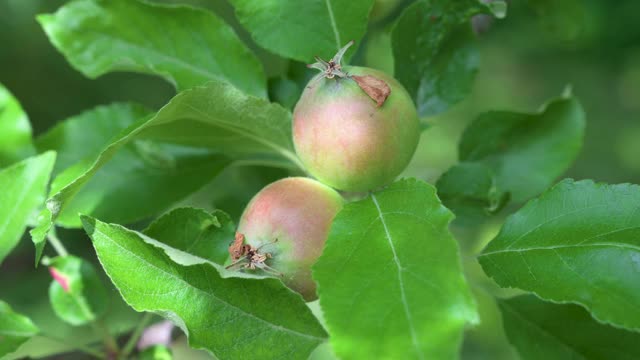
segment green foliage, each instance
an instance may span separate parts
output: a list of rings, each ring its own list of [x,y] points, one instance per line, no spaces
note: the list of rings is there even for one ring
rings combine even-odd
[[[282,56],[305,62],[311,62],[314,56],[329,58],[347,43],[352,40],[359,41],[366,31],[369,12],[373,4],[373,0],[353,0],[349,1],[325,0],[310,0],[306,1],[292,0],[229,0],[236,9],[236,14],[239,20],[251,33],[255,41],[261,46]]]
[[[28,315],[40,330],[39,334],[29,339],[15,352],[2,358],[2,360],[15,360],[29,358],[39,358],[90,348],[96,344],[100,344],[102,333],[96,331],[95,325],[73,326],[60,319],[53,310],[47,294],[47,289],[51,282],[51,277],[48,271],[42,269],[38,271],[24,271],[9,277],[0,275],[0,288],[12,289],[8,294],[3,293],[4,300],[14,305],[15,309]],[[114,288],[110,285],[107,294],[107,301],[109,305],[102,319],[105,328],[114,336],[122,335],[134,328],[141,318],[126,304]],[[32,264],[27,262],[26,267],[33,270]]]
[[[230,243],[234,240],[235,224],[227,214],[219,210],[210,213],[204,210],[191,208],[178,208],[164,215],[155,221],[145,230],[144,234],[170,247],[217,264],[224,264],[229,256],[228,249]]]
[[[160,345],[157,345],[150,347],[141,352],[139,356],[139,360],[172,360],[173,356],[170,349],[164,346]]]
[[[57,106],[66,112],[99,104],[107,92],[100,83],[107,80],[129,90],[113,97],[126,100],[138,85],[113,72],[132,72],[158,76],[174,85],[179,93],[161,108],[156,88],[144,89],[143,102],[157,104],[151,109],[127,101],[98,106],[49,128],[34,114],[35,141],[26,113],[9,91],[0,85],[0,259],[4,276],[0,276],[0,359],[42,358],[65,352],[83,352],[99,358],[150,359],[193,358],[175,345],[155,346],[136,354],[130,352],[146,325],[134,311],[161,314],[180,328],[203,357],[225,359],[400,359],[513,358],[513,345],[523,359],[640,359],[639,262],[640,186],[566,180],[547,190],[571,165],[582,146],[586,118],[581,103],[568,92],[531,114],[492,110],[481,114],[463,133],[458,149],[460,162],[444,173],[433,187],[418,179],[405,179],[368,193],[344,193],[347,203],[334,220],[320,260],[312,267],[320,301],[307,304],[275,275],[258,270],[228,271],[229,247],[236,230],[235,221],[251,197],[271,181],[306,172],[293,149],[291,111],[312,74],[303,65],[317,55],[326,59],[352,39],[362,46],[347,53],[354,66],[366,65],[392,71],[410,94],[422,118],[441,114],[465,99],[472,89],[480,61],[479,40],[492,42],[483,49],[495,57],[486,74],[479,93],[495,88],[510,96],[508,62],[501,62],[507,48],[527,72],[524,95],[535,100],[545,88],[529,72],[541,57],[516,47],[491,48],[511,36],[475,38],[479,27],[509,28],[520,20],[498,24],[492,21],[505,15],[505,1],[447,0],[230,0],[226,3],[191,0],[71,0],[54,12],[36,17],[49,40],[74,68],[91,79],[106,75],[82,101],[59,76],[37,82],[7,76],[7,83],[23,100],[24,86],[60,89],[69,102],[40,98],[48,123],[60,119],[47,111]],[[577,40],[586,26],[616,28],[630,22],[592,24],[578,1],[528,0],[529,7],[511,1],[510,6],[536,10],[559,40]],[[446,114],[429,121],[443,130],[431,150],[418,154],[418,162],[435,168],[411,168],[408,173],[432,178],[450,166],[452,158],[441,163],[439,146],[457,136],[470,111],[505,99],[476,94],[450,125]],[[637,69],[608,51],[600,51],[627,71],[605,75],[615,79],[613,97],[632,112]],[[11,26],[14,13],[52,11],[54,5],[13,2],[0,6],[0,33],[21,34]],[[27,226],[31,226],[37,264],[49,239],[59,255],[42,261],[48,268],[30,272],[28,246],[15,249]],[[348,103],[336,129],[367,143],[373,134],[348,127],[354,106]],[[542,193],[502,223],[498,216],[478,227],[486,215],[509,210]],[[24,43],[19,53],[29,65],[40,58],[31,52],[36,43]],[[449,229],[454,212],[459,220],[453,228],[464,245],[462,255]],[[317,226],[313,217],[297,223],[288,218],[284,225],[301,228]],[[580,93],[589,95],[578,71],[565,76],[580,85]],[[597,62],[584,46],[575,46],[570,52]],[[61,238],[47,236],[54,226],[69,227]],[[633,47],[633,32],[625,40],[609,44]],[[500,229],[477,259],[473,253]],[[632,6],[620,6],[615,14],[634,14]],[[554,73],[564,72],[563,62],[553,60]],[[535,49],[541,42],[532,36],[526,43]],[[481,320],[482,325],[465,333],[465,327]],[[4,67],[19,74],[22,63]],[[96,250],[100,271],[90,264]],[[614,116],[608,100],[606,117]],[[261,260],[273,265],[274,255]],[[511,196],[514,207],[504,207]]]
[[[474,14],[489,13],[489,9],[477,0],[450,1],[444,0],[418,0],[405,9],[392,30],[392,45],[395,62],[395,75],[407,89],[417,105],[418,113],[422,116],[430,116],[444,111],[467,96],[471,89],[479,64],[479,56],[469,21]]]
[[[0,170],[0,264],[17,244],[31,218],[33,212],[42,204],[51,172],[55,161],[55,152],[48,152],[29,158],[4,169]]]
[[[585,115],[582,107],[575,97],[569,96],[550,101],[539,113],[531,114],[493,111],[482,114],[464,131],[459,147],[460,160],[468,162],[482,162],[496,173],[496,184],[499,189],[510,192],[514,201],[523,201],[542,192],[553,183],[556,178],[566,171],[576,157],[582,146],[585,123]]]
[[[39,331],[38,327],[26,316],[14,312],[10,306],[4,301],[0,300],[0,357],[1,357],[16,350],[21,345],[31,337],[37,334]]]
[[[39,152],[50,150],[55,150],[57,154],[53,175],[57,176],[66,169],[84,160],[97,157],[110,142],[112,138],[139,120],[151,116],[151,111],[139,105],[131,103],[114,103],[109,105],[99,106],[67,119],[60,122],[35,139],[35,146]]]
[[[499,300],[499,305],[503,315],[504,326],[510,341],[517,349],[523,360],[531,360],[546,359],[553,360],[576,359],[611,360],[634,359],[640,358],[640,334],[626,331],[598,323],[581,307],[569,304],[556,304],[544,302],[532,295],[528,295],[505,300]]]
[[[134,139],[121,148],[112,159],[97,171],[75,196],[65,203],[56,220],[57,224],[67,227],[82,227],[78,217],[79,213],[101,217],[109,221],[128,223],[142,219],[164,209],[205,185],[229,163],[228,158],[210,152],[143,139]],[[52,185],[52,195],[82,175],[116,136],[137,121],[151,117],[147,110],[132,104],[115,103],[108,106],[101,106],[69,119],[59,124],[36,141],[39,150],[56,150],[61,161],[56,162],[57,167],[63,169]]]
[[[336,217],[322,255],[314,267],[313,275],[318,284],[320,302],[331,336],[330,341],[338,357],[352,359],[393,358],[453,358],[458,351],[465,323],[478,321],[473,299],[462,274],[457,245],[447,227],[453,216],[439,201],[432,186],[414,179],[399,181],[363,200],[347,204]]]
[[[210,80],[225,79],[251,95],[266,97],[266,81],[261,64],[227,24],[212,13],[184,6],[163,6],[128,0],[76,0],[62,7],[54,14],[39,15],[38,19],[51,41],[65,56],[74,67],[92,79],[111,71],[129,71],[153,74],[163,77],[180,90],[203,84]]]
[[[83,217],[84,226],[92,241],[102,265],[128,304],[138,311],[151,311],[159,313],[176,323],[188,335],[191,347],[207,349],[220,359],[277,359],[282,358],[305,359],[317,345],[325,340],[325,333],[304,303],[300,296],[290,291],[278,279],[245,279],[233,278],[223,279],[215,268],[207,263],[185,266],[175,263],[160,249],[143,241],[139,235],[120,226],[106,224],[88,217]]]
[[[14,162],[35,154],[31,136],[31,126],[27,116],[20,104],[4,86],[0,83],[0,167],[8,165]]]
[[[466,222],[471,222],[481,219],[485,215],[497,212],[505,205],[509,198],[509,194],[501,191],[497,187],[494,173],[486,166],[480,163],[465,163],[463,162],[451,168],[438,179],[436,186],[438,190],[438,196],[442,200],[443,204],[453,211],[457,217]]]
[[[54,279],[49,288],[49,298],[53,309],[58,317],[69,324],[76,326],[83,325],[96,320],[107,310],[107,293],[92,265],[83,259],[69,255],[55,258],[49,262],[49,271]]]
[[[115,136],[95,158],[72,167],[59,176],[53,184],[51,193],[37,227],[32,231],[32,237],[37,249],[36,260],[40,256],[46,234],[55,220],[76,195],[123,146],[135,140],[149,140],[201,148],[193,151],[194,158],[186,160],[185,164],[192,166],[193,176],[179,167],[171,168],[173,157],[168,161],[162,152],[158,154],[143,147],[143,158],[150,157],[168,170],[170,180],[186,185],[180,192],[173,191],[165,194],[177,200],[205,184],[226,164],[226,157],[218,153],[242,159],[251,156],[254,163],[274,164],[278,166],[291,166],[291,162],[297,162],[291,138],[291,114],[280,106],[245,94],[227,83],[212,80],[207,85],[184,91],[175,97],[153,117],[136,122]],[[140,187],[138,194],[150,196],[146,200],[157,201],[156,194],[147,191],[150,184],[138,181],[127,185]],[[188,155],[190,151],[181,150],[176,155]],[[131,212],[139,218],[148,214]],[[162,202],[162,207],[156,206],[154,210],[159,210],[168,205]],[[202,175],[203,171],[209,172],[209,177]],[[123,194],[123,202],[130,195]],[[169,183],[171,189],[178,187]],[[137,205],[147,206],[148,202]]]
[[[640,301],[640,287],[637,280],[640,275],[639,263],[640,215],[638,204],[640,200],[640,186],[627,184],[617,185],[596,184],[591,181],[580,181],[564,180],[508,218],[499,235],[490,242],[479,258],[485,272],[503,287],[513,287],[533,292],[542,298],[556,302],[570,302],[583,305],[601,322],[636,330],[640,329],[640,311],[637,306]]]

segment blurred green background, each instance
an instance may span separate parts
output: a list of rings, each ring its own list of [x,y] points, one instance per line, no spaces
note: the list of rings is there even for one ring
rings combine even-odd
[[[457,160],[457,142],[465,126],[481,112],[489,110],[536,111],[547,99],[560,95],[569,84],[587,112],[587,130],[583,151],[566,176],[578,179],[588,178],[611,183],[640,183],[640,24],[637,20],[640,4],[638,0],[560,0],[511,0],[507,19],[482,24],[487,29],[479,35],[481,66],[472,94],[464,101],[443,114],[427,120],[432,125],[423,135],[419,149],[406,175],[415,176],[434,183],[438,176]],[[19,100],[29,116],[36,135],[41,134],[57,122],[97,105],[120,101],[136,101],[158,110],[175,92],[171,85],[156,77],[127,73],[110,74],[95,80],[87,79],[70,67],[63,57],[50,44],[34,17],[39,13],[55,11],[65,1],[55,0],[0,0],[0,80]],[[49,305],[38,296],[45,296],[48,274],[42,269],[34,271],[32,265],[32,247],[27,238],[0,269],[0,297],[5,297],[8,283],[22,279],[29,282],[11,289],[11,297],[22,301],[18,309],[37,303]],[[512,359],[515,355],[504,339],[497,310],[484,286],[475,288],[482,313],[483,325],[471,331],[466,340],[463,354],[465,359]],[[388,24],[384,20],[374,25],[354,59],[360,65],[390,67],[388,42],[383,31]],[[263,61],[268,75],[277,78],[286,71],[302,71],[303,65],[286,61],[251,44]],[[252,43],[246,32],[238,27],[230,6],[222,0],[163,1],[208,7],[232,24],[246,41]],[[484,243],[494,233],[500,223],[499,219],[472,235]],[[485,282],[469,252],[464,261],[470,278]],[[69,246],[89,258],[93,256],[88,242],[78,241]],[[82,239],[81,232],[63,232],[64,237]],[[475,248],[480,245],[466,246],[462,248]]]

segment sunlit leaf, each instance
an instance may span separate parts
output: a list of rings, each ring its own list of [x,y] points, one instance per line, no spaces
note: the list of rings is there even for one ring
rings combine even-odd
[[[316,346],[325,340],[326,334],[305,304],[301,297],[287,288],[277,279],[259,279],[222,278],[216,269],[208,263],[185,266],[175,263],[160,249],[144,241],[140,235],[117,225],[111,225],[83,216],[85,229],[91,238],[101,263],[127,303],[138,311],[150,311],[159,313],[178,325],[188,335],[191,347],[207,349],[220,359],[243,359],[247,358],[274,359],[306,359]]]
[[[0,264],[17,244],[23,234],[32,214],[44,201],[51,171],[55,160],[55,152],[48,152],[41,155],[29,158],[4,169],[0,170]]]
[[[32,142],[31,126],[27,116],[20,104],[4,86],[0,83],[0,168],[35,154],[34,148]]]
[[[602,322],[636,330],[640,329],[640,281],[640,268],[638,264],[640,257],[640,186],[627,184],[617,185],[596,184],[591,181],[580,181],[564,180],[508,218],[501,231],[489,244],[478,258],[483,268],[501,287],[513,287],[536,293],[541,298],[557,302],[570,302],[580,304],[589,310],[595,318]]]
[[[38,19],[51,41],[66,57],[74,67],[92,79],[111,71],[127,71],[148,73],[161,76],[181,90],[203,84],[212,79],[225,79],[247,93],[262,97],[266,97],[266,81],[261,64],[227,24],[212,13],[191,7],[158,5],[132,0],[77,0],[69,3],[53,14],[39,15]]]
[[[323,58],[329,59],[341,48],[351,40],[358,42],[366,32],[369,12],[373,4],[373,0],[352,0],[348,1],[326,0],[231,0],[239,20],[251,33],[255,41],[261,46],[282,56],[305,62],[309,62],[317,55]],[[347,58],[353,53],[349,52]]]
[[[447,228],[453,216],[439,201],[432,186],[414,179],[399,181],[363,200],[347,204],[335,219],[323,253],[313,269],[313,277],[318,283],[320,302],[331,336],[330,341],[337,356],[346,359],[363,359],[454,358],[458,352],[465,323],[477,321],[475,305],[462,273],[457,244]]]

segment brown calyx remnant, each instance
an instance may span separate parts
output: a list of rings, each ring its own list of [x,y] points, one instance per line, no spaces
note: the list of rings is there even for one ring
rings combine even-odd
[[[370,75],[360,76],[355,75],[351,75],[351,78],[355,80],[359,87],[371,98],[377,103],[377,107],[381,107],[384,103],[390,94],[391,90],[388,84],[384,81],[375,77]]]
[[[257,248],[254,247],[248,244],[244,244],[245,238],[243,234],[236,232],[234,241],[230,245],[228,249],[233,263],[226,267],[226,269],[238,268],[239,267],[245,269],[254,270],[258,268],[266,272],[272,273],[281,277],[282,274],[266,264],[266,260],[272,258],[271,253],[261,253],[260,250],[263,247],[277,242],[277,238],[272,242],[264,244]]]

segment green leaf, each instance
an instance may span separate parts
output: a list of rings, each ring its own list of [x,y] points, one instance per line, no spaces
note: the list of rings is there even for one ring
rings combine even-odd
[[[331,336],[330,340],[337,357],[348,359],[456,358],[461,341],[464,324],[477,321],[475,303],[462,273],[457,244],[447,228],[453,216],[439,201],[432,186],[414,179],[399,181],[363,200],[347,204],[335,219],[323,253],[313,269],[313,275],[318,284],[320,302]]]
[[[269,50],[281,56],[298,60],[304,62],[310,62],[316,54],[327,59],[331,57],[351,40],[358,41],[364,36],[367,28],[368,16],[373,4],[373,0],[354,0],[348,1],[326,0],[230,0],[231,4],[235,7],[238,20],[248,29],[256,43]]]
[[[159,75],[181,90],[202,84],[213,79],[225,79],[244,91],[255,96],[266,97],[266,81],[262,66],[258,60],[224,21],[209,12],[185,6],[164,6],[129,0],[77,0],[65,5],[54,14],[38,15],[38,20],[54,45],[74,67],[92,79],[111,71],[130,71]]]
[[[101,342],[103,336],[90,325],[80,326],[72,326],[63,321],[54,313],[46,292],[51,280],[50,274],[46,271],[13,272],[10,276],[0,276],[0,289],[12,289],[6,293],[2,293],[6,301],[14,305],[14,309],[19,312],[28,313],[33,322],[39,327],[40,333],[26,341],[18,350],[11,354],[0,358],[6,360],[36,359],[73,351],[81,347],[85,349]],[[109,307],[102,319],[106,328],[115,336],[119,336],[131,331],[140,321],[140,316],[127,305],[123,301],[115,289],[109,286],[107,297]],[[27,268],[30,264],[24,264]]]
[[[5,87],[0,84],[0,167],[11,164],[15,162],[36,154],[32,142],[31,126],[27,116],[20,104]]]
[[[497,212],[505,205],[508,200],[509,194],[501,191],[496,187],[495,180],[495,176],[491,170],[483,164],[477,163],[460,163],[451,168],[440,177],[435,185],[438,190],[438,196],[446,207],[450,209],[456,214],[456,218],[467,223],[482,220],[486,215]]]
[[[595,318],[602,322],[640,331],[640,282],[640,268],[638,264],[640,255],[640,186],[627,184],[617,185],[596,184],[591,181],[580,181],[564,180],[508,218],[498,236],[490,242],[478,259],[487,274],[503,287],[513,287],[536,293],[539,297],[556,302],[570,302],[582,305],[590,311]]]
[[[171,211],[153,222],[143,233],[148,236],[168,246],[209,261],[223,265],[229,256],[228,247],[234,239],[235,224],[227,214],[219,210],[210,213],[202,209],[188,208],[179,208]]]
[[[30,338],[36,335],[39,331],[38,327],[36,327],[30,319],[13,311],[11,307],[5,302],[0,299],[0,357],[1,357],[16,350],[21,345]]]
[[[188,165],[194,163],[203,167],[193,166],[191,174],[176,172],[172,161],[166,161],[168,156],[156,147],[149,148],[147,141],[154,140],[160,143],[171,143],[204,148],[255,164],[285,167],[299,164],[293,148],[291,133],[291,113],[277,104],[271,104],[265,100],[247,95],[226,82],[211,81],[207,85],[186,90],[177,95],[154,116],[147,120],[134,123],[111,140],[95,159],[87,159],[68,169],[55,180],[46,208],[41,215],[37,226],[31,233],[36,249],[36,262],[40,258],[46,236],[52,224],[78,193],[107,162],[112,159],[123,146],[135,140],[133,152],[142,152],[142,160],[166,169],[171,175],[170,179],[192,183],[212,179],[203,175],[203,171],[217,172],[226,160],[206,152],[199,157],[195,152],[196,161],[184,162]],[[163,185],[155,181],[147,183],[139,181],[127,183],[123,189],[130,189],[132,193],[124,195],[118,200],[127,203],[131,194],[154,196],[136,204],[143,207],[155,199],[155,194],[149,191],[149,186]],[[133,206],[122,207],[119,202],[108,202],[122,211],[131,211],[128,216],[142,216]],[[104,196],[94,197],[94,192],[87,190],[88,203],[93,206]],[[100,182],[109,181],[106,177],[97,180],[96,193],[104,191]],[[118,168],[117,164],[110,171],[111,175],[132,170]],[[67,212],[71,217],[69,225],[75,225],[77,212]],[[91,214],[101,214],[93,208]],[[173,195],[169,192],[162,195]]]
[[[165,144],[149,140],[135,139],[127,144],[88,181],[81,191],[67,201],[55,221],[64,227],[82,227],[77,213],[99,216],[109,221],[128,223],[142,219],[164,209],[205,185],[229,163],[226,157],[203,150]],[[39,150],[52,149],[59,153],[58,169],[67,168],[53,181],[51,194],[55,194],[70,183],[83,175],[100,154],[118,134],[139,120],[150,117],[148,111],[134,104],[117,103],[107,106],[100,106],[62,122],[36,141]]]
[[[583,31],[588,27],[589,18],[588,7],[584,2],[577,0],[565,0],[561,1],[543,0],[528,0],[527,3],[532,7],[539,17],[539,19],[548,34],[558,40],[566,42],[575,41],[579,36],[584,35]]]
[[[51,171],[55,161],[55,152],[48,152],[38,156],[29,158],[0,171],[0,264],[15,247],[23,234],[34,210],[43,203]]]
[[[49,271],[53,278],[49,288],[49,298],[53,309],[58,317],[69,324],[76,326],[83,325],[95,321],[107,310],[107,295],[106,290],[92,265],[80,258],[73,256],[55,257],[49,264]]]
[[[38,151],[55,150],[57,154],[56,162],[53,173],[55,175],[83,160],[97,157],[115,136],[136,122],[152,115],[152,111],[138,104],[124,102],[98,106],[60,122],[46,132],[35,139],[35,145]]]
[[[239,167],[235,166],[227,168],[223,174],[214,180],[212,191],[208,194],[215,208],[224,209],[234,220],[238,221],[247,204],[249,203],[252,197],[269,184],[285,177],[294,175],[284,169],[273,168],[269,168],[262,166],[245,166]]]
[[[578,154],[582,146],[585,124],[585,115],[582,107],[576,98],[569,96],[550,101],[540,112],[534,114],[493,111],[482,114],[464,131],[459,147],[460,161],[482,162],[495,171],[498,188],[510,192],[514,201],[522,201],[538,194],[550,186],[556,178],[566,171]]]
[[[431,116],[446,110],[463,99],[471,90],[479,64],[479,54],[469,21],[473,15],[481,13],[491,13],[487,6],[476,0],[449,1],[445,0],[419,0],[405,9],[392,30],[392,44],[396,77],[407,89],[416,103],[420,116]]]
[[[509,340],[517,349],[523,360],[536,360],[540,359],[555,360],[575,359],[606,360],[630,360],[640,358],[640,334],[633,332],[629,332],[598,323],[581,307],[569,304],[562,305],[543,302],[534,296],[528,295],[505,300],[499,300],[499,305],[503,315],[504,326]]]
[[[326,334],[305,304],[301,297],[287,288],[277,279],[260,279],[222,278],[216,269],[208,263],[185,266],[175,263],[160,249],[147,243],[136,233],[116,225],[111,225],[83,216],[85,229],[91,238],[103,267],[127,303],[138,311],[150,311],[158,313],[171,320],[188,334],[191,347],[207,349],[220,359],[306,359],[316,346],[325,340]]]
[[[139,356],[139,360],[172,360],[173,356],[170,349],[169,349],[163,345],[157,345],[150,347],[141,352]]]

